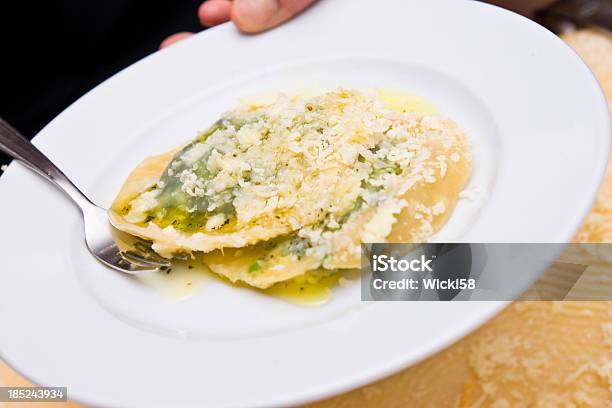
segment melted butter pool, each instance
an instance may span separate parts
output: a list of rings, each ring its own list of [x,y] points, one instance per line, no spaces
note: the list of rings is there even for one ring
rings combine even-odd
[[[136,279],[143,284],[156,290],[164,298],[171,300],[180,300],[185,299],[193,295],[209,277],[210,272],[207,271],[204,265],[196,266],[195,261],[175,261],[170,269],[163,271],[142,274],[136,276]]]
[[[426,115],[434,115],[439,114],[438,110],[434,104],[425,98],[421,96],[405,91],[386,88],[377,88],[376,91],[381,100],[388,106],[388,108],[402,112],[411,112]]]
[[[351,282],[359,278],[359,270],[337,271],[325,276],[320,277],[309,274],[297,277],[284,282],[280,282],[266,289],[258,289],[239,282],[232,282],[221,276],[214,274],[197,255],[194,259],[187,261],[174,261],[170,269],[136,276],[137,280],[142,284],[158,292],[163,298],[174,301],[184,300],[192,296],[201,289],[205,291],[207,282],[221,281],[225,284],[254,291],[293,304],[303,306],[317,306],[325,304],[333,298],[333,287]]]

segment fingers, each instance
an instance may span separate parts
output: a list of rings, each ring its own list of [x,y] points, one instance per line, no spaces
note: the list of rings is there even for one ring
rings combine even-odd
[[[230,0],[208,0],[201,4],[198,10],[198,16],[202,25],[207,26],[214,26],[226,22],[230,20],[230,14],[232,3]]]
[[[232,4],[231,0],[208,0],[201,4],[198,10],[198,16],[201,23],[207,26],[213,26],[230,20],[230,11]],[[160,49],[169,46],[194,34],[191,32],[180,32],[167,37],[160,45]]]
[[[232,20],[240,30],[249,33],[257,33],[276,26],[286,21],[316,1],[316,0],[207,0],[201,4],[198,10],[198,16],[201,23],[206,26],[213,26]],[[194,34],[190,32],[180,32],[167,37],[160,45],[160,50]]]
[[[317,0],[234,0],[231,10],[231,19],[242,32],[253,33],[260,32],[276,26],[286,21],[316,1]]]
[[[186,38],[194,34],[191,32],[180,32],[172,35],[163,40],[159,48],[161,49],[173,44]]]

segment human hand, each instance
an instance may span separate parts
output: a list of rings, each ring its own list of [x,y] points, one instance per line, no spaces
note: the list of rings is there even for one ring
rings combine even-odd
[[[208,27],[217,25],[231,20],[242,32],[253,33],[261,32],[281,24],[294,16],[317,0],[205,0],[198,9],[198,16],[201,24]],[[192,32],[180,32],[167,37],[159,46],[163,48],[192,35]]]

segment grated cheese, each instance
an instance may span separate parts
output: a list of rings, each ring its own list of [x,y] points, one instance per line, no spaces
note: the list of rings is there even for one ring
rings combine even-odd
[[[341,89],[312,97],[291,97],[281,94],[266,102],[248,103],[224,114],[221,119],[171,157],[160,177],[152,184],[152,191],[126,194],[131,200],[122,219],[131,224],[124,229],[154,241],[153,248],[165,257],[176,251],[200,251],[210,253],[221,249],[221,254],[231,248],[241,248],[240,257],[246,261],[234,265],[257,264],[257,273],[250,273],[249,268],[212,263],[227,277],[261,287],[319,267],[330,269],[359,267],[360,242],[384,242],[391,232],[399,215],[409,208],[406,219],[420,219],[405,236],[425,239],[433,233],[435,226],[452,207],[469,169],[469,145],[463,131],[451,120],[438,116],[428,116],[391,109],[375,95],[352,90]],[[433,191],[435,185],[447,185],[458,185],[452,198],[439,194],[437,200],[429,202],[423,197],[411,199],[410,189],[418,185],[418,191]],[[275,263],[261,260],[275,253]],[[257,244],[272,242],[264,251]],[[293,265],[289,269],[278,265]]]

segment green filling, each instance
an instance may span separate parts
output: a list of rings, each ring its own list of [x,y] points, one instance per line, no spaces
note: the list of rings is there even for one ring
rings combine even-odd
[[[182,190],[182,183],[177,175],[187,169],[191,170],[191,166],[187,166],[180,160],[181,156],[195,145],[203,142],[216,131],[225,129],[227,122],[238,129],[244,124],[232,119],[231,121],[218,121],[181,150],[174,157],[164,172],[160,180],[162,187],[157,197],[158,205],[147,212],[147,222],[151,221],[163,228],[171,225],[178,230],[192,233],[200,230],[205,227],[208,220],[213,216],[220,213],[224,214],[226,219],[224,226],[231,224],[235,221],[235,211],[232,204],[232,190],[222,192],[228,202],[222,206],[216,208],[212,211],[208,211],[209,202],[206,197],[193,197]],[[212,178],[205,165],[201,165],[192,172],[198,177],[205,180]],[[197,161],[198,164],[206,163],[212,149]]]
[[[236,212],[233,203],[237,186],[228,188],[218,193],[215,198],[217,202],[225,203],[209,210],[210,204],[209,197],[203,196],[193,196],[182,190],[183,184],[180,178],[181,173],[186,170],[193,173],[199,180],[209,180],[215,175],[210,173],[206,165],[215,146],[211,147],[196,161],[197,167],[184,163],[181,157],[195,145],[205,142],[211,136],[216,132],[225,130],[231,125],[237,131],[247,123],[243,120],[232,116],[219,120],[196,138],[175,155],[161,176],[159,186],[152,188],[160,190],[156,198],[158,205],[145,213],[144,226],[151,221],[162,228],[173,226],[175,229],[189,233],[195,233],[205,228],[208,221],[211,217],[222,214],[224,222],[216,227],[231,231],[236,222]],[[400,175],[404,170],[397,164],[384,158],[384,167],[372,170],[367,179],[363,180],[361,185],[363,189],[372,192],[380,191],[382,187],[371,184],[371,180],[382,176],[386,173]],[[362,206],[363,200],[360,196],[353,207],[347,210],[340,220],[336,220],[341,224],[356,210]],[[129,203],[122,209],[122,213],[127,214],[132,207]],[[369,150],[374,153],[381,147],[377,145]],[[253,120],[267,119],[265,114]],[[248,180],[248,174],[243,173],[243,177]],[[364,158],[360,156],[358,161],[363,162]]]
[[[261,265],[260,265],[259,261],[254,261],[256,262],[251,263],[248,269],[249,274],[250,273],[255,272],[261,269]]]
[[[306,253],[307,249],[312,248],[312,242],[306,238],[301,237],[294,233],[292,234],[279,237],[257,245],[265,245],[268,252],[264,255],[252,261],[248,268],[248,273],[262,272],[267,268],[267,264],[276,257],[296,256],[299,262]],[[365,203],[362,198],[358,198],[353,207],[336,222],[342,226],[349,219],[351,215],[355,213],[361,209]],[[318,226],[324,231],[331,231],[322,222]]]

